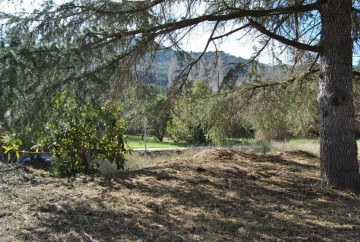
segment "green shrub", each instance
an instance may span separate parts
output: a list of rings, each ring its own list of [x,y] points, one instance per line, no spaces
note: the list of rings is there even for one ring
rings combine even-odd
[[[56,159],[55,170],[57,174],[62,177],[74,176],[78,174],[87,174],[95,169],[89,165],[93,159],[105,159],[116,164],[118,169],[123,169],[125,161],[124,155],[129,152],[125,147],[123,136],[124,132],[124,121],[120,119],[120,108],[115,104],[96,105],[95,103],[84,103],[77,101],[75,97],[70,95],[65,91],[60,97],[54,100],[53,111],[46,125],[46,130],[42,141],[48,145]]]
[[[206,83],[198,81],[195,81],[186,91],[185,95],[177,100],[174,105],[171,114],[171,119],[167,127],[167,132],[177,141],[185,141],[190,144],[206,144],[210,142],[208,133],[211,128],[213,123],[210,116],[211,112],[212,102],[210,89]]]
[[[15,157],[18,159],[20,156],[19,151],[20,147],[22,144],[22,140],[18,138],[17,138],[16,134],[8,133],[10,132],[6,132],[1,135],[0,136],[0,140],[1,148],[2,148],[0,153],[1,157],[3,154],[7,156],[7,160],[11,160],[10,159]]]

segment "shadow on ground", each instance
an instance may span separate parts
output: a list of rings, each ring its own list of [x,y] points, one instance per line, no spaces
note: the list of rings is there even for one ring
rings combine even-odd
[[[204,151],[190,159],[179,159],[170,161],[160,165],[129,172],[122,172],[105,177],[83,178],[70,182],[60,180],[56,183],[51,182],[53,178],[45,178],[34,184],[23,181],[18,184],[19,190],[7,190],[7,197],[0,206],[8,206],[9,213],[0,218],[1,226],[5,217],[15,225],[4,232],[10,238],[17,240],[42,241],[248,241],[252,240],[269,241],[279,240],[288,241],[356,241],[360,234],[360,197],[352,193],[320,188],[318,184],[318,159],[305,152],[290,152],[271,155],[255,155],[242,153],[235,150],[216,149],[208,151]],[[23,208],[24,204],[19,205],[18,212],[9,202],[27,201],[27,209]],[[25,190],[32,193],[26,198],[20,193]],[[18,221],[22,217],[26,217],[25,221]]]

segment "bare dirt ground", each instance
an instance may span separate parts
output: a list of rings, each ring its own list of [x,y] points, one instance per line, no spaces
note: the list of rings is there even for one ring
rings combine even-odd
[[[0,241],[255,241],[360,241],[360,196],[350,192],[324,189],[319,186],[319,163],[318,158],[306,152],[296,151],[264,155],[246,154],[232,149],[215,149],[203,151],[191,158],[176,159],[132,171],[125,171],[106,176],[82,177],[72,180],[55,178],[46,172],[24,167],[19,167],[0,164]]]

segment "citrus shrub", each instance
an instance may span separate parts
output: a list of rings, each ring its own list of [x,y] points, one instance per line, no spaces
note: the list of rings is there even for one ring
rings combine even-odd
[[[71,95],[64,91],[58,98],[55,98],[51,114],[47,122],[45,131],[42,142],[46,144],[56,158],[55,170],[57,174],[62,177],[76,176],[78,174],[87,174],[97,168],[90,166],[92,160],[97,159],[105,159],[116,164],[118,169],[123,169],[125,161],[125,154],[129,152],[125,147],[124,136],[124,122],[120,117],[121,110],[118,105],[112,103],[108,103],[100,105],[94,102],[85,103],[77,100],[75,96]]]

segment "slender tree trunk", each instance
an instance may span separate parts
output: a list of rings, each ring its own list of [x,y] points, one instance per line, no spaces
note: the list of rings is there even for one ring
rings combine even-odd
[[[322,23],[322,35],[320,44],[322,48],[321,59],[321,64],[320,83],[318,100],[320,111],[319,123],[320,141],[321,177],[323,186],[331,186],[358,190],[360,187],[360,181],[359,168],[357,158],[357,146],[355,138],[355,127],[354,108],[352,94],[352,49],[351,26],[351,12],[352,0],[328,0],[323,4],[320,11]]]

